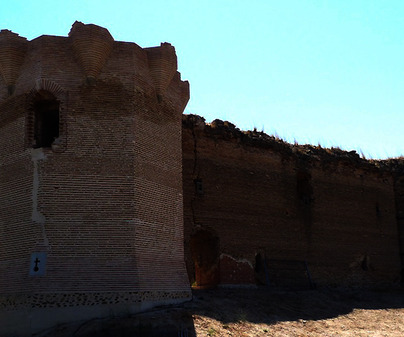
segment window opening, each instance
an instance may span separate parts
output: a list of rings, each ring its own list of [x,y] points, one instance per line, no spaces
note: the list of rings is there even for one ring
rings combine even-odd
[[[54,99],[47,99],[43,100],[38,100],[34,105],[34,148],[47,147],[51,147],[53,142],[59,137],[59,102]]]

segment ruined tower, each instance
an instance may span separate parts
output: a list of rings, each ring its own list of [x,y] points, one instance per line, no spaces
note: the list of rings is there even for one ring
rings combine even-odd
[[[189,98],[189,85],[179,77],[174,47],[167,43],[157,47],[143,49],[134,43],[116,42],[105,28],[74,22],[68,37],[42,36],[30,41],[7,30],[0,31],[0,328],[1,336],[31,334],[59,323],[105,316],[133,313],[158,304],[171,303],[190,299],[190,290],[183,259],[183,220],[181,142],[181,116]]]

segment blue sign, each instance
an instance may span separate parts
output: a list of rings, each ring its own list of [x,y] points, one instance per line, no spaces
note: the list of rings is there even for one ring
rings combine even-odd
[[[41,276],[45,275],[46,266],[47,254],[46,252],[36,252],[38,253],[33,253],[31,254],[30,267],[29,275],[32,276]]]

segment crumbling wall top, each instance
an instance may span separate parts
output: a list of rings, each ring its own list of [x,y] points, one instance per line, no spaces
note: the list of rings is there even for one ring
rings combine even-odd
[[[81,22],[77,21],[76,20],[73,24],[68,36],[73,38],[78,35],[81,34],[85,36],[94,38],[110,40],[114,40],[112,36],[106,28],[101,27],[94,24],[85,24]]]
[[[210,123],[206,123],[205,119],[199,115],[183,115],[183,126],[189,128],[202,132],[211,137],[228,140],[233,140],[245,145],[259,148],[270,149],[279,153],[283,157],[300,160],[309,163],[320,163],[324,164],[331,163],[346,163],[353,166],[370,170],[385,171],[400,170],[404,173],[404,158],[399,159],[379,160],[370,160],[363,158],[355,151],[346,151],[337,147],[325,148],[320,145],[316,146],[308,144],[303,145],[297,144],[291,144],[278,137],[273,136],[257,130],[242,131],[233,124],[227,121],[216,119]]]

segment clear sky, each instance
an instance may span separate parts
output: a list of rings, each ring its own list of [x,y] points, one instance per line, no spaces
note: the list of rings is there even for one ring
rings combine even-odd
[[[276,134],[290,142],[307,143],[362,152],[368,158],[384,158],[404,155],[404,0],[161,0],[109,0],[32,1],[12,0],[0,2],[0,28],[11,30],[29,39],[45,34],[66,36],[75,20],[99,25],[108,29],[116,41],[132,41],[143,47],[155,46],[163,42],[171,42],[177,49],[179,71],[191,86],[191,99],[184,113],[200,114],[209,122],[216,118],[231,121],[243,130],[256,128],[270,134]]]

